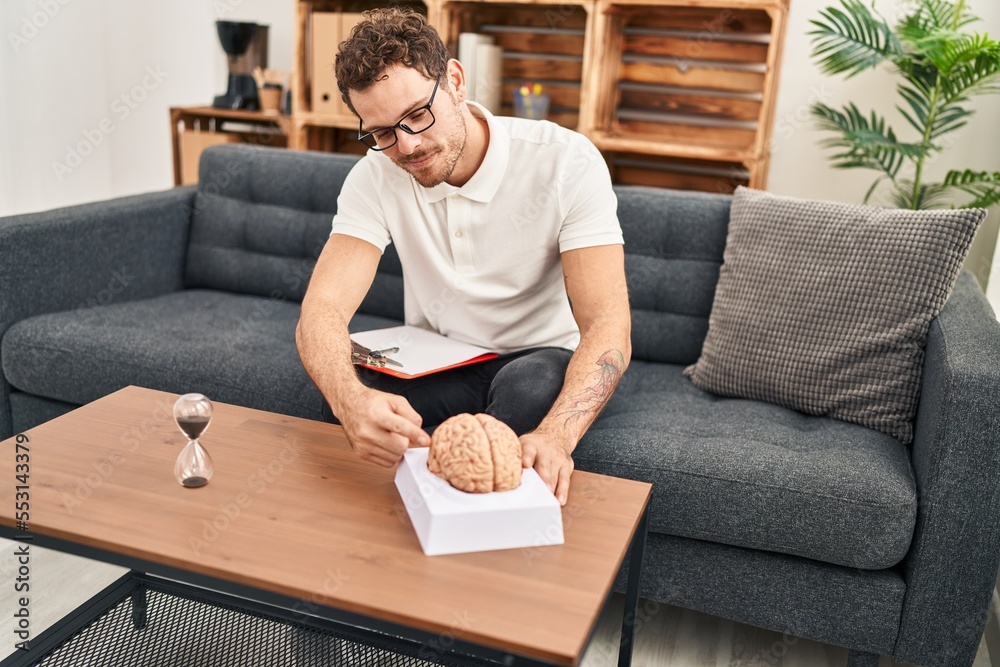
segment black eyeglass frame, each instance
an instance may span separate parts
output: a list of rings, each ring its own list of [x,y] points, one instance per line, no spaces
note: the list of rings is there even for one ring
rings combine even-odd
[[[426,131],[435,124],[436,118],[431,109],[439,87],[441,77],[437,77],[436,81],[429,100],[427,104],[412,110],[405,115],[402,119],[392,126],[377,128],[367,133],[363,133],[363,121],[359,119],[359,129],[358,140],[365,144],[369,148],[376,151],[383,151],[393,147],[398,143],[398,136],[395,130],[400,129],[411,135],[419,134]],[[403,123],[408,118],[417,112],[425,110],[431,115],[431,121],[427,126],[420,130],[412,130]],[[382,132],[388,130],[392,130],[394,139],[392,143],[384,147],[378,147],[373,135],[378,132]],[[365,140],[370,137],[376,143],[375,147]]]

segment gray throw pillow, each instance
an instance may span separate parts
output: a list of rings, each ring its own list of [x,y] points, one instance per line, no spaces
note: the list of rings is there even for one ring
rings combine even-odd
[[[914,211],[797,199],[739,187],[734,195],[724,257],[701,357],[684,371],[697,388],[720,395],[767,401],[807,413],[853,422],[890,434],[908,445],[912,440],[926,337],[930,323],[946,302],[985,210]]]

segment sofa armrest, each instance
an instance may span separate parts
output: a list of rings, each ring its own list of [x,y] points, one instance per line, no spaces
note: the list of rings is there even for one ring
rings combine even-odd
[[[1000,326],[972,275],[963,271],[947,304],[930,326],[912,454],[919,503],[913,544],[903,566],[907,587],[895,659],[922,664],[949,665],[972,664],[987,616],[988,607],[1000,563]]]
[[[195,187],[189,186],[164,191],[120,198],[37,213],[0,218],[0,337],[16,322],[38,314],[79,309],[153,296],[180,289],[183,284],[183,269]],[[11,427],[8,397],[10,389],[5,379],[0,379],[0,434],[9,435]]]

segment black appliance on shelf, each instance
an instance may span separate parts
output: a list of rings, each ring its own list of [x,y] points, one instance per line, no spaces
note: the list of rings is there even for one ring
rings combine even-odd
[[[225,21],[216,21],[217,31],[222,47],[227,55],[229,73],[227,91],[223,94],[214,98],[213,106],[217,108],[236,109],[253,111],[260,110],[256,83],[252,75],[256,67],[267,68],[267,52],[268,26],[249,22]]]

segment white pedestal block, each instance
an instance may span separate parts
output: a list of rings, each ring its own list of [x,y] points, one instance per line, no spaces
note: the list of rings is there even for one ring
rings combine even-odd
[[[414,448],[406,452],[395,476],[395,483],[426,555],[436,555],[560,544],[564,542],[561,507],[534,469],[523,469],[520,487],[509,491],[486,493],[468,493],[458,490],[429,471],[427,467],[428,448]]]

